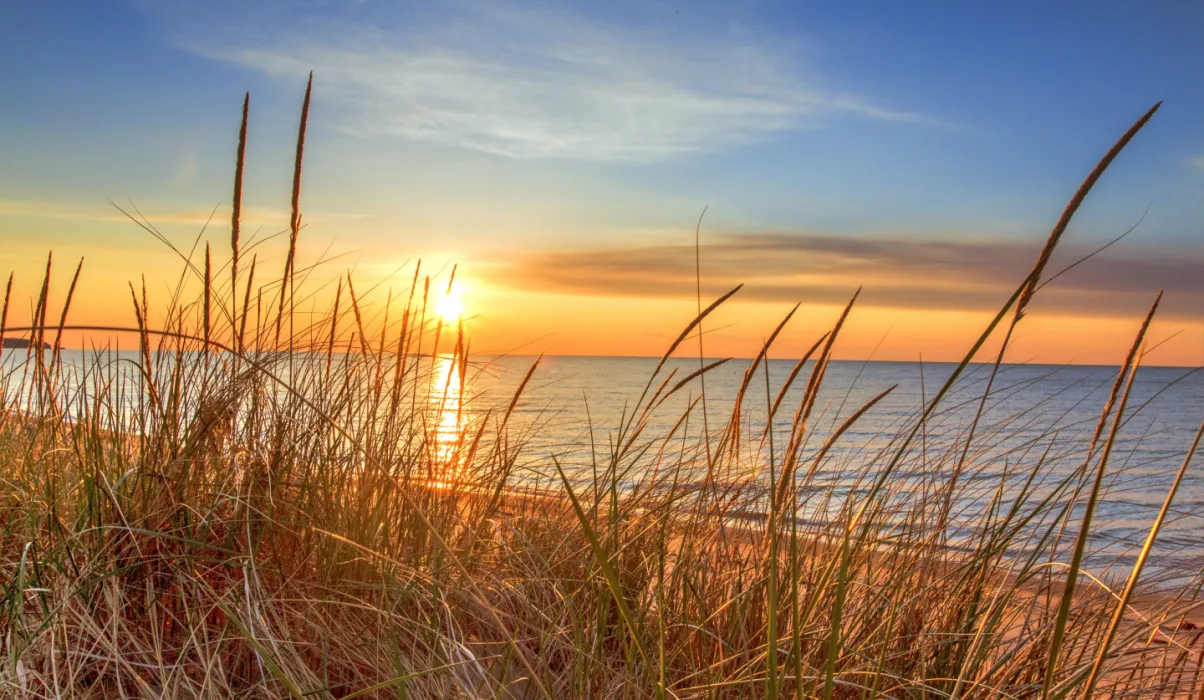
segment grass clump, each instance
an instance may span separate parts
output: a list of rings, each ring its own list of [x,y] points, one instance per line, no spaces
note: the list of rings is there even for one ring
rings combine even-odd
[[[184,272],[160,314],[153,314],[145,288],[130,287],[136,327],[121,330],[137,338],[137,356],[101,349],[74,363],[61,353],[71,296],[53,323],[49,265],[30,325],[7,329],[54,348],[8,357],[0,387],[0,690],[10,697],[791,698],[1195,697],[1201,686],[1199,635],[1190,621],[1199,581],[1193,574],[1172,593],[1152,595],[1140,575],[1197,445],[1189,451],[1136,563],[1116,585],[1086,575],[1083,550],[1141,356],[1142,325],[1084,454],[1062,444],[1053,425],[1000,466],[990,456],[1008,427],[983,419],[1003,355],[990,372],[970,428],[928,441],[968,363],[1006,319],[1009,339],[1039,285],[1050,253],[1092,185],[1153,112],[1134,125],[1078,191],[1035,265],[941,389],[885,445],[856,460],[834,459],[832,447],[885,393],[822,436],[814,428],[817,397],[849,308],[778,388],[771,385],[766,360],[785,319],[748,368],[727,421],[711,429],[695,392],[717,361],[679,378],[668,361],[735,290],[703,309],[677,338],[589,471],[549,458],[541,482],[520,467],[530,433],[515,413],[535,365],[512,398],[473,423],[444,419],[463,405],[459,390],[473,365],[463,332],[428,312],[432,283],[419,267],[398,301],[369,313],[349,276],[336,280],[333,306],[315,315],[297,252],[307,89],[298,141],[286,262],[281,277],[265,284],[253,241],[241,241],[239,216],[249,100],[243,104],[229,257],[183,253]],[[684,411],[658,423],[670,396],[687,396]],[[746,417],[756,406],[770,418],[759,431]],[[797,381],[805,387],[797,406],[783,401]],[[1053,464],[1073,458],[1080,466],[1059,472]]]

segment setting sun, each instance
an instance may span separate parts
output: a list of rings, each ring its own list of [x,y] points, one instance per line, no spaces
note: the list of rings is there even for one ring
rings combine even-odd
[[[453,291],[438,301],[435,308],[438,315],[443,322],[449,324],[456,324],[462,319],[464,312],[464,307],[462,302],[457,293]]]

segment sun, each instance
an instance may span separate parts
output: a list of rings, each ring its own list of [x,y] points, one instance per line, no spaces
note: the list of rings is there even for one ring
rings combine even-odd
[[[439,300],[436,305],[436,312],[445,324],[457,324],[462,318],[464,313],[464,307],[462,302],[456,292],[452,292]]]

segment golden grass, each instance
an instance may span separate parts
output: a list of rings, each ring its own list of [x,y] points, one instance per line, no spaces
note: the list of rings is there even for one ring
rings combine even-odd
[[[60,348],[69,299],[56,326],[47,324],[50,263],[31,325],[6,330],[56,336],[53,353],[31,351],[0,378],[0,630],[0,693],[9,697],[794,698],[1194,697],[1202,692],[1200,634],[1193,621],[1200,577],[1170,593],[1143,586],[1140,574],[1196,448],[1189,453],[1119,594],[1083,570],[1083,548],[1138,364],[1143,325],[1078,470],[1052,470],[1049,455],[1062,449],[1055,425],[1003,468],[984,457],[999,431],[979,425],[995,374],[991,373],[972,428],[934,453],[924,441],[960,375],[1010,311],[1014,330],[1068,221],[1109,163],[1154,113],[1152,109],[1118,142],[1075,195],[1034,266],[944,386],[888,444],[855,464],[829,460],[831,446],[882,397],[869,401],[828,436],[813,436],[812,417],[834,346],[854,302],[775,392],[764,363],[783,320],[748,369],[726,424],[711,432],[697,394],[665,429],[655,420],[670,396],[695,391],[718,361],[679,380],[666,362],[738,288],[703,309],[673,343],[589,476],[548,462],[557,482],[524,491],[517,465],[529,435],[513,416],[535,365],[510,400],[448,441],[438,433],[439,382],[432,382],[432,356],[450,356],[462,379],[471,361],[463,333],[426,314],[431,280],[416,270],[404,302],[368,318],[350,277],[338,279],[334,306],[321,318],[296,312],[300,177],[309,95],[307,87],[295,162],[288,256],[280,279],[256,285],[257,256],[241,276],[239,220],[249,97],[242,106],[228,277],[207,246],[201,270],[190,257],[155,329],[146,292],[131,285],[136,327],[139,351],[135,364],[98,350],[82,368],[63,359]],[[758,435],[743,418],[764,383],[764,411],[778,416],[791,385],[811,367],[793,417]],[[845,494],[820,476],[840,468],[854,487]],[[5,334],[11,277],[0,328]]]

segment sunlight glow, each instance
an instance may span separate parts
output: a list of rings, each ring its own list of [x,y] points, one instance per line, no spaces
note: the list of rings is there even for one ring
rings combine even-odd
[[[453,291],[438,301],[436,305],[436,312],[444,323],[452,325],[457,323],[462,319],[464,312],[464,306],[457,293]]]
[[[430,419],[428,423],[431,428],[427,443],[433,450],[433,463],[436,469],[427,483],[433,488],[446,489],[456,485],[463,476],[462,471],[464,439],[470,416],[464,401],[465,378],[459,361],[453,356],[440,356],[434,360],[428,393],[428,407]]]

